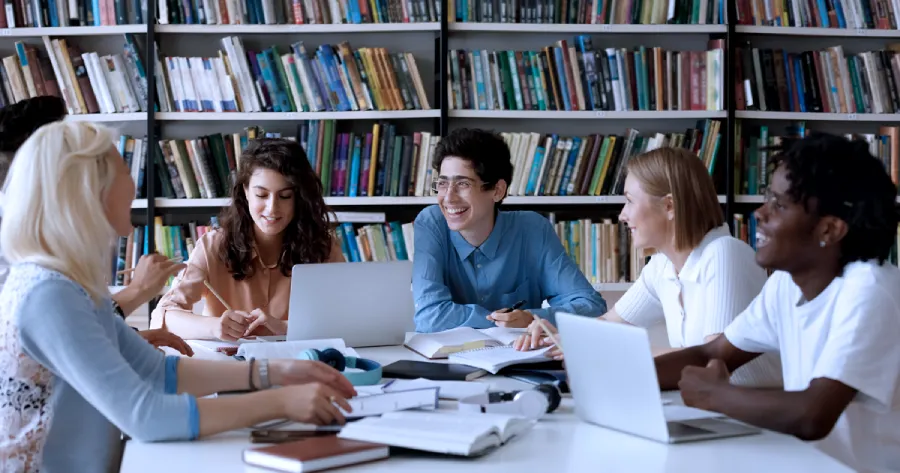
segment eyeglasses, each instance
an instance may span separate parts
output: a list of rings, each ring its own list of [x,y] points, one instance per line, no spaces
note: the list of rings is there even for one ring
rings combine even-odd
[[[451,179],[443,178],[438,178],[433,180],[431,189],[433,195],[445,195],[451,187],[452,187],[456,194],[462,196],[466,196],[476,187],[483,187],[485,183],[477,183],[468,178],[455,178]]]

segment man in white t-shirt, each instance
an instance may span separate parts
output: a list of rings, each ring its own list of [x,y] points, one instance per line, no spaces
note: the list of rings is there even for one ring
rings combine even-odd
[[[722,413],[738,420],[812,441],[823,451],[856,470],[864,472],[900,471],[900,270],[886,261],[897,237],[896,188],[865,142],[852,142],[837,136],[817,134],[787,145],[773,160],[776,167],[768,186],[766,202],[757,212],[757,263],[774,271],[758,297],[726,329],[723,336],[709,343],[658,357],[656,363],[661,389],[680,389],[685,404]],[[728,373],[766,352],[780,352],[783,369],[784,390],[744,388],[728,383]]]

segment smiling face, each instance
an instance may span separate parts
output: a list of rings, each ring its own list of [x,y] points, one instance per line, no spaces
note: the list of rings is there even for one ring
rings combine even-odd
[[[754,212],[757,219],[756,241],[757,245],[756,260],[759,265],[768,269],[781,270],[791,272],[814,265],[821,256],[817,228],[818,219],[805,209],[802,202],[797,202],[789,195],[790,183],[784,166],[779,166],[774,172],[768,189],[765,203]],[[810,208],[815,204],[810,200]]]
[[[282,174],[266,168],[257,168],[252,174],[248,184],[244,190],[247,197],[249,210],[258,232],[268,237],[280,235],[294,218],[294,190]]]
[[[671,205],[667,205],[667,199],[653,196],[645,192],[641,185],[639,180],[632,175],[628,175],[625,180],[624,191],[626,202],[619,216],[619,220],[628,225],[632,238],[633,245],[639,249],[650,248],[663,249],[673,241],[671,220],[674,216]]]
[[[115,176],[112,184],[107,194],[104,204],[108,221],[118,236],[123,237],[127,236],[133,231],[131,215],[131,209],[132,201],[135,195],[135,185],[125,161],[115,148],[111,148],[109,152],[114,155],[113,163]]]
[[[504,195],[506,187],[502,180],[492,189],[485,189],[482,181],[477,175],[470,162],[459,157],[447,157],[441,162],[440,173],[436,184],[439,205],[451,231],[463,232],[471,231],[492,222],[494,217],[494,204],[500,201]]]

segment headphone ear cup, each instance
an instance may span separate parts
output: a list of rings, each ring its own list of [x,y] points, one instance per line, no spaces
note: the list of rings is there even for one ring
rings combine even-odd
[[[319,350],[313,349],[307,349],[300,353],[297,359],[302,360],[319,361],[320,357],[320,353]]]
[[[545,394],[548,400],[548,406],[547,413],[551,413],[556,410],[559,406],[561,402],[561,395],[558,389],[554,385],[550,384],[539,384],[535,389]]]
[[[346,361],[344,356],[338,349],[330,348],[320,352],[319,360],[327,364],[336,370],[342,372],[346,369]]]

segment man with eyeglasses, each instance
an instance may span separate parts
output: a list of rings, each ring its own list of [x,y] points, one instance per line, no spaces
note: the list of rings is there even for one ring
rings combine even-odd
[[[555,323],[555,313],[560,311],[597,317],[606,312],[606,302],[593,288],[572,259],[566,253],[549,220],[533,211],[499,211],[514,173],[509,148],[499,134],[478,129],[457,129],[442,139],[436,148],[433,165],[437,175],[431,188],[439,203],[423,210],[414,222],[414,248],[413,293],[416,307],[415,320],[417,332],[437,332],[460,327],[487,328],[495,326],[525,329],[533,320],[533,314]],[[544,299],[548,301],[550,308],[541,308]]]

